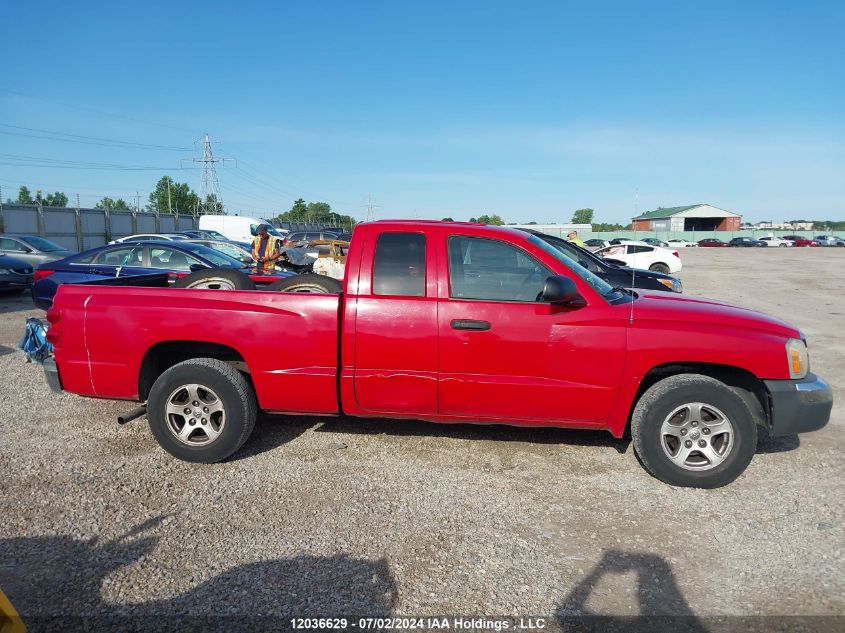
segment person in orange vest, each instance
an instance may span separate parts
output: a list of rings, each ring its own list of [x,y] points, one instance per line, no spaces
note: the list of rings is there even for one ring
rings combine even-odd
[[[278,242],[277,238],[269,234],[269,227],[265,223],[258,226],[258,234],[253,241],[252,248],[252,256],[258,263],[258,269],[263,272],[272,272],[275,270],[276,262],[280,257]]]

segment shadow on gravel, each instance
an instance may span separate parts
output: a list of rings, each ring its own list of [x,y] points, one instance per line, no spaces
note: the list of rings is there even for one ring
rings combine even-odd
[[[261,413],[252,434],[243,447],[226,461],[233,462],[249,458],[267,451],[270,451],[294,440],[319,423],[322,418],[308,418],[296,416],[277,416]]]
[[[209,631],[288,630],[290,616],[340,617],[357,614],[373,617],[389,616],[397,603],[397,586],[385,559],[374,562],[337,555],[329,557],[299,556],[242,565],[227,571],[176,597],[133,604],[117,604],[104,601],[101,596],[103,580],[120,568],[142,561],[145,566],[155,565],[154,551],[160,537],[143,535],[159,528],[165,517],[158,517],[112,541],[78,540],[68,537],[43,537],[0,540],[0,586],[12,602],[31,631],[168,630]]]
[[[16,349],[8,346],[2,345],[0,345],[0,357],[13,353],[19,350]]]
[[[29,294],[25,293],[12,295],[0,293],[0,314],[4,314],[18,312],[27,312],[27,316],[37,316],[42,317],[45,313],[34,306]]]
[[[608,550],[592,570],[571,590],[557,610],[556,618],[562,630],[591,630],[589,623],[600,626],[599,630],[608,632],[631,631],[703,632],[708,630],[695,615],[679,589],[670,566],[664,558],[654,554]],[[635,593],[640,613],[631,616],[612,616],[593,611],[588,606],[588,601],[604,577],[632,573],[636,576]],[[587,629],[578,628],[587,625]]]
[[[381,435],[446,437],[451,439],[481,440],[543,444],[567,444],[571,445],[612,447],[620,453],[625,453],[630,442],[630,438],[616,439],[609,432],[575,429],[544,428],[481,424],[441,424],[411,420],[351,418],[341,418],[324,419],[315,432]]]

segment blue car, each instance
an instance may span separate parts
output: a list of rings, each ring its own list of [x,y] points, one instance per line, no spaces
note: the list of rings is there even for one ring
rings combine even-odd
[[[49,309],[59,285],[65,283],[78,283],[110,278],[159,273],[172,273],[177,276],[208,268],[230,268],[241,272],[255,282],[266,283],[286,277],[289,273],[257,274],[255,269],[217,250],[196,243],[167,241],[148,241],[150,242],[120,243],[96,248],[59,260],[41,265],[35,272],[35,281],[32,287],[32,298],[36,306],[45,310]]]

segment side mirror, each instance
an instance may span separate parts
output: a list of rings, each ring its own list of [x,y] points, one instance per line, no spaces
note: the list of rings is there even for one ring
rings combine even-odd
[[[575,283],[567,277],[561,276],[551,276],[546,280],[541,297],[542,301],[553,304],[565,304],[570,303],[579,297]]]
[[[198,271],[207,269],[208,267],[202,264],[196,263],[195,264],[191,264],[190,267],[191,272],[196,272]]]

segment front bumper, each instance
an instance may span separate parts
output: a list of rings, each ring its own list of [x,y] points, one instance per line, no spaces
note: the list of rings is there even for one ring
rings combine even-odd
[[[57,365],[55,359],[51,357],[44,360],[43,364],[46,380],[51,390],[55,393],[61,393],[63,390]]]
[[[803,380],[767,380],[763,381],[771,397],[771,436],[780,436],[812,431],[820,429],[828,423],[833,403],[833,395],[830,386],[821,378],[809,372]]]

